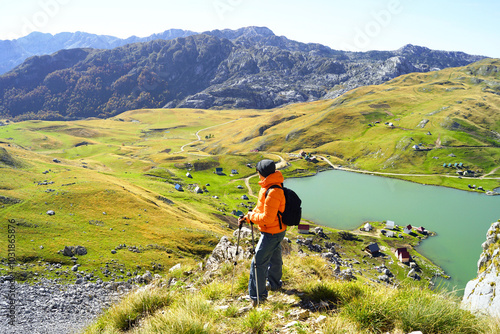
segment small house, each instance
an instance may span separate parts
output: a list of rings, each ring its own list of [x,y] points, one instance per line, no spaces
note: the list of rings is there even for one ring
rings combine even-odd
[[[443,167],[446,168],[447,166],[447,164],[445,163],[443,163]]]
[[[223,168],[218,167],[217,169],[216,167],[215,174],[219,175],[223,175]]]
[[[365,252],[366,251],[372,255],[377,255],[380,251],[379,245],[376,243],[371,243],[365,248]]]
[[[243,189],[245,188],[241,185],[239,185],[238,184],[237,189]]]
[[[198,186],[197,186],[194,191],[196,192],[194,193],[203,194],[203,192],[202,188],[201,188]]]
[[[417,151],[421,149],[420,148],[419,145],[413,145],[413,147],[412,148]]]
[[[193,178],[191,174],[188,172],[187,174],[186,172],[186,177],[191,178]]]
[[[463,166],[463,163],[459,163],[458,166],[460,168],[464,167]]]
[[[412,232],[412,228],[414,228],[410,225],[408,225],[404,227],[403,232],[407,234],[410,234]]]
[[[394,238],[396,236],[394,231],[387,231],[385,235],[387,237]]]
[[[362,230],[368,232],[370,232],[373,228],[371,224],[367,223],[363,226]]]
[[[299,224],[298,227],[298,232],[301,234],[309,234],[310,225],[308,224]]]
[[[179,191],[183,191],[182,185],[178,184],[176,184],[175,187],[176,190]]]
[[[403,263],[409,263],[410,261],[411,256],[410,255],[406,248],[397,248],[397,251],[396,249],[395,254],[399,261]]]
[[[238,171],[236,169],[232,169],[231,172],[231,174],[238,174]]]
[[[386,229],[387,229],[391,230],[395,228],[395,222],[393,221],[387,220],[386,223]]]

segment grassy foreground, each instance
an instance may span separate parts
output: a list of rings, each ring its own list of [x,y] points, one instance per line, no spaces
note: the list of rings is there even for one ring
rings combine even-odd
[[[333,278],[331,274],[331,265],[318,256],[299,256],[295,254],[284,257],[284,292],[271,292],[268,301],[254,309],[249,307],[250,302],[244,299],[248,279],[249,261],[239,263],[235,269],[234,288],[232,278],[233,264],[226,264],[213,279],[205,280],[202,269],[184,268],[147,287],[132,293],[104,313],[95,323],[85,330],[84,334],[113,333],[276,333],[407,333],[418,330],[424,333],[499,333],[500,324],[490,319],[477,317],[459,308],[459,300],[452,294],[445,292],[435,292],[406,281],[397,287],[370,284],[363,280],[344,281]],[[173,285],[167,282],[178,281]]]

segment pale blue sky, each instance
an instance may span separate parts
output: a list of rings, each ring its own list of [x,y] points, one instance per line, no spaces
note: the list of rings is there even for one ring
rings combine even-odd
[[[53,33],[81,31],[115,36],[123,38],[134,35],[143,37],[173,28],[178,28],[200,32],[208,30],[229,28],[234,29],[247,26],[266,26],[279,35],[303,42],[316,42],[341,50],[365,51],[370,50],[395,50],[408,43],[441,50],[458,51],[500,58],[500,0],[465,1],[461,0],[327,0],[281,0],[143,0],[139,1],[115,0],[0,0],[0,39],[15,39],[34,31]]]

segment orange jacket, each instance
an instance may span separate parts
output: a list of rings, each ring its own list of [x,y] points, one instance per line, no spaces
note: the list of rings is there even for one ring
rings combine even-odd
[[[247,219],[248,219],[258,226],[259,230],[266,233],[274,234],[282,232],[286,230],[286,225],[282,223],[282,227],[280,230],[278,215],[277,216],[278,211],[283,212],[285,208],[285,198],[283,190],[276,188],[271,189],[266,198],[266,192],[269,187],[273,185],[282,185],[284,178],[280,171],[276,171],[259,182],[261,188],[259,192],[258,201],[255,209],[247,214]]]

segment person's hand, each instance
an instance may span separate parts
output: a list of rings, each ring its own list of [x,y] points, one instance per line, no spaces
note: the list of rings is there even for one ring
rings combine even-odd
[[[245,216],[241,215],[238,220],[238,228],[241,229],[246,219]]]

